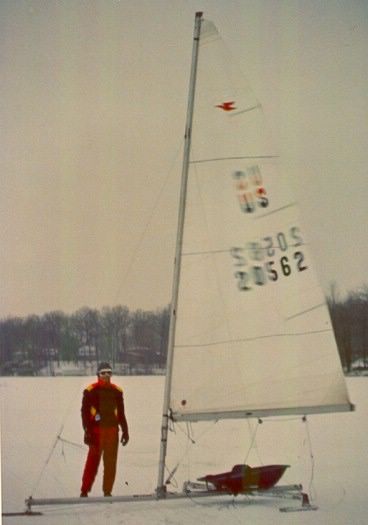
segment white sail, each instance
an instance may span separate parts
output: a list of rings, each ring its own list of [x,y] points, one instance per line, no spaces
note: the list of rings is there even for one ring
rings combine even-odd
[[[265,132],[262,107],[230,60],[215,27],[211,22],[202,21],[190,160],[189,167],[175,332],[169,400],[169,410],[173,420],[194,420],[295,413],[300,414],[351,409],[330,320],[323,294],[315,277],[304,231],[300,223],[296,204]]]

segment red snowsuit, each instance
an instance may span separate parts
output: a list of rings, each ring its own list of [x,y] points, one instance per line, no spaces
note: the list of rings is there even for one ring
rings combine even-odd
[[[81,413],[83,426],[85,433],[85,441],[89,446],[89,450],[86,461],[82,481],[81,492],[85,494],[90,492],[96,476],[101,458],[103,457],[104,470],[103,477],[103,491],[105,495],[110,494],[115,480],[118,448],[118,426],[121,426],[124,438],[129,438],[127,421],[125,416],[123,396],[122,390],[114,384],[99,380],[99,381],[90,385],[84,390],[83,395]]]

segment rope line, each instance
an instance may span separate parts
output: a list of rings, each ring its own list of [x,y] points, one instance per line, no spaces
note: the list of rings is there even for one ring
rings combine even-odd
[[[79,443],[74,442],[60,437],[59,435],[58,437],[59,441],[66,444],[73,446],[76,448],[83,450],[85,450],[85,447]]]
[[[252,448],[254,447],[257,451],[257,454],[259,458],[259,456],[257,446],[254,446],[256,442],[256,436],[258,429],[261,420],[258,420],[256,425],[253,431],[252,432],[251,426],[249,420],[247,421],[248,425],[248,428],[251,434],[251,441],[249,446],[248,451],[244,459],[244,464],[246,464],[250,453]],[[263,465],[262,461],[261,462]]]
[[[34,486],[32,490],[31,495],[32,496],[37,488],[43,476],[45,470],[52,456],[64,427],[64,422],[63,422],[57,435],[51,447],[51,449],[47,458],[43,466]]]
[[[64,429],[65,422],[69,414],[72,405],[75,399],[77,392],[77,390],[75,390],[65,411],[64,416],[62,419],[61,425],[56,435],[54,442],[52,443],[50,451],[45,461],[38,477],[31,491],[30,497],[32,497],[39,485],[46,469],[50,461],[58,442],[61,441],[61,442],[66,441],[61,436]],[[78,383],[78,390],[80,389],[80,383]]]
[[[135,247],[132,252],[127,268],[122,278],[120,286],[118,286],[115,296],[115,300],[117,300],[122,290],[126,283],[129,274],[135,261],[140,248],[146,235],[154,214],[157,208],[162,196],[164,190],[170,177],[182,146],[183,141],[182,139],[180,144],[172,160],[171,165],[163,182],[158,192],[145,224],[142,232],[138,239]]]

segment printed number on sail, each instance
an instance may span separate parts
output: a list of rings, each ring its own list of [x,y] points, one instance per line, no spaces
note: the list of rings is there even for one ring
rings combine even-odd
[[[254,165],[246,168],[245,171],[236,171],[232,174],[235,181],[235,186],[240,207],[241,210],[245,213],[253,213],[258,207],[265,208],[269,206],[269,200],[267,196],[267,192],[264,186],[260,169],[258,165]]]
[[[282,278],[291,276],[295,273],[304,271],[308,269],[304,252],[299,248],[304,244],[299,227],[293,226],[286,232],[279,232],[275,234],[264,237],[260,241],[250,242],[243,247],[232,247],[230,251],[236,271],[234,273],[237,285],[240,290],[251,290],[254,285],[259,286],[265,285],[269,282],[275,282]]]

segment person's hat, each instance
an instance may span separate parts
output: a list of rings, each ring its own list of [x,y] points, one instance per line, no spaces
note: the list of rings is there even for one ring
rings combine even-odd
[[[98,366],[97,370],[97,374],[99,374],[102,372],[112,372],[112,368],[111,365],[107,362],[101,362]]]

